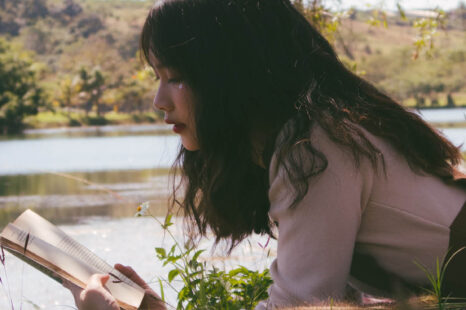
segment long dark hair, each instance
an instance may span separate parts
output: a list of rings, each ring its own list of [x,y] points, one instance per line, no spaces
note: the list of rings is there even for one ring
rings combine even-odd
[[[148,63],[151,52],[166,66],[176,69],[195,92],[197,100],[194,109],[199,151],[189,151],[181,147],[175,166],[181,169],[185,194],[180,201],[176,200],[192,223],[191,227],[203,236],[210,227],[218,240],[229,239],[232,247],[252,232],[271,234],[272,224],[268,216],[270,204],[268,197],[268,170],[273,152],[277,153],[278,163],[284,166],[295,189],[295,203],[301,200],[307,191],[309,178],[322,172],[327,166],[326,156],[313,147],[309,137],[314,124],[321,126],[333,141],[351,150],[357,164],[364,155],[377,167],[380,151],[363,136],[361,128],[388,141],[406,158],[412,169],[427,172],[446,180],[452,180],[454,168],[461,160],[459,150],[422,120],[418,115],[407,111],[402,106],[367,82],[345,68],[328,42],[294,7],[289,0],[168,0],[161,2],[151,9],[143,28],[141,38],[141,53]],[[293,148],[304,148],[312,165],[303,171],[302,159],[293,155]],[[277,134],[285,127],[285,133],[277,142]]]

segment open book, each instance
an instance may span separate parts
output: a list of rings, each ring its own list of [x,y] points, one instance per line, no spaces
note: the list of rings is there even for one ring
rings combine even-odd
[[[121,308],[134,310],[139,307],[144,295],[144,290],[135,283],[101,259],[88,249],[73,239],[64,232],[31,210],[25,210],[13,223],[9,223],[0,234],[0,243],[2,247],[39,270],[61,283],[62,279],[66,279],[80,287],[84,288],[93,273],[110,274],[110,278],[106,284],[109,291],[117,300]]]

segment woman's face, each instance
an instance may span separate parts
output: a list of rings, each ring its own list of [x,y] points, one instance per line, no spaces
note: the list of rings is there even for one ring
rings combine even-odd
[[[198,142],[196,136],[194,116],[194,95],[191,88],[183,80],[179,73],[172,69],[164,66],[151,54],[151,63],[159,80],[159,87],[153,103],[155,108],[164,112],[164,121],[168,124],[172,124],[174,132],[180,135],[183,145],[187,150],[194,151],[199,149]]]

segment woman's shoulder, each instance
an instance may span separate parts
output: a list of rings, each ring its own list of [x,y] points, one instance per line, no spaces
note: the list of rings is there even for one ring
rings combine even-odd
[[[303,170],[312,169],[317,169],[323,172],[328,169],[342,173],[347,172],[367,172],[372,174],[379,167],[372,167],[368,160],[363,158],[355,158],[355,154],[351,148],[336,141],[329,134],[324,128],[317,123],[312,124],[303,138],[293,141],[287,143],[286,151],[283,150],[284,141],[286,140],[286,135],[289,135],[292,122],[288,121],[283,127],[277,138],[276,146],[269,168],[269,179],[272,181],[282,173],[284,168],[290,160],[294,159],[300,165]],[[360,126],[355,125],[367,139],[376,146],[385,144],[382,140],[372,135],[366,130]],[[355,137],[355,139],[360,139],[360,137]]]
[[[278,149],[273,156],[269,172],[270,187],[271,193],[276,193],[284,189],[292,190],[294,186],[287,173],[286,164],[287,158],[296,158],[304,170],[314,165],[323,167],[321,173],[311,176],[308,181],[309,187],[314,186],[318,182],[326,182],[326,186],[349,187],[350,182],[353,189],[360,191],[363,198],[361,207],[364,211],[369,201],[391,206],[424,217],[429,215],[422,214],[428,211],[434,216],[439,213],[441,203],[453,214],[466,198],[466,193],[463,189],[446,183],[437,177],[411,166],[401,152],[384,139],[371,133],[360,125],[355,125],[359,132],[373,145],[377,153],[377,160],[375,164],[363,154],[357,160],[351,148],[336,141],[328,133],[320,124],[315,124],[309,129],[308,140],[301,143],[296,143],[290,149],[291,155],[278,160]],[[313,152],[309,152],[306,143],[310,144]],[[341,195],[347,191],[339,191],[336,195]],[[345,183],[345,186],[338,185]]]
[[[376,170],[369,160],[362,158],[357,162],[351,149],[334,141],[320,125],[316,124],[310,128],[307,137],[292,144],[287,154],[280,156],[280,149],[276,150],[272,158],[269,170],[269,179],[270,183],[269,196],[271,203],[271,211],[285,210],[292,204],[297,192],[297,187],[307,185],[306,193],[307,199],[313,200],[314,204],[321,202],[327,204],[326,200],[330,201],[332,197],[338,197],[343,200],[347,197],[358,195],[362,199],[359,207],[365,205],[369,197]],[[301,173],[300,177],[306,176],[305,181],[301,178],[293,178],[297,170]]]

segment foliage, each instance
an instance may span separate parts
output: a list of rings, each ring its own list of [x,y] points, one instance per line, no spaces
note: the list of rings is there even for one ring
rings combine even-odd
[[[102,96],[105,89],[105,79],[103,74],[99,68],[95,68],[91,71],[83,67],[79,70],[79,81],[78,83],[80,92],[80,96],[84,102],[86,112],[86,116],[94,105],[95,106],[97,113],[98,118],[101,113],[101,106],[100,101]]]
[[[302,1],[304,0],[294,0],[293,3],[298,10],[331,42],[334,42],[336,38],[341,39],[339,36],[339,28],[341,24],[342,19],[347,18],[352,14],[353,10],[348,10],[333,12],[324,5],[322,0]]]
[[[19,48],[13,46],[3,39],[0,38],[0,132],[7,133],[14,133],[20,131],[23,126],[23,118],[28,115],[32,115],[37,114],[38,108],[45,105],[45,97],[43,88],[39,86],[36,65],[29,53],[23,52],[19,52]]]
[[[173,224],[171,215],[167,215],[163,223],[159,222],[164,231],[170,235],[175,243],[168,251],[161,247],[156,248],[157,258],[163,262],[163,266],[172,266],[167,279],[160,281],[163,299],[165,284],[178,292],[178,302],[175,308],[180,310],[205,309],[223,309],[227,310],[254,309],[258,302],[268,297],[267,289],[272,283],[268,268],[261,272],[250,270],[242,266],[228,271],[217,268],[201,261],[200,257],[204,250],[199,250],[193,245],[188,243],[182,246],[176,241],[169,228]],[[138,207],[137,217],[149,214],[149,203],[147,202]],[[175,285],[178,280],[183,286],[179,290]]]
[[[118,88],[117,97],[119,111],[129,111],[136,110],[141,114],[144,110],[147,102],[152,102],[153,96],[153,89],[157,87],[159,81],[155,81],[155,76],[152,69],[141,69],[143,70],[138,70],[132,75],[122,81]]]
[[[79,81],[80,83],[79,77],[71,78],[70,76],[66,76],[61,79],[59,86],[59,93],[57,97],[58,106],[67,108],[68,113],[70,109],[75,103],[75,98],[78,93],[80,89]]]
[[[425,50],[425,52],[428,57],[432,57],[432,51],[434,48],[434,37],[437,33],[439,28],[445,29],[446,23],[446,14],[443,10],[437,9],[435,11],[435,17],[426,18],[422,18],[418,19],[414,22],[413,27],[418,30],[418,35],[414,43],[415,49],[413,53],[413,58],[417,59],[422,50]]]

